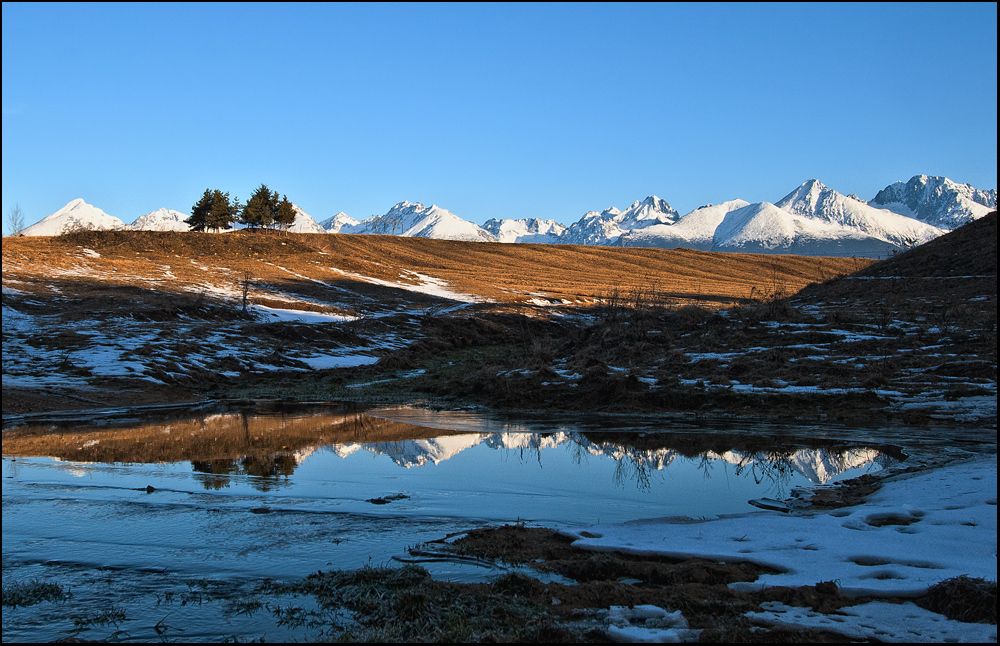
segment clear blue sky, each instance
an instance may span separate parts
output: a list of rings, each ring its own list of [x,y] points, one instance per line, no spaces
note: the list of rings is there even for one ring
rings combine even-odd
[[[245,200],[259,183],[267,183],[320,220],[342,211],[359,219],[382,213],[401,200],[435,203],[477,224],[493,217],[544,217],[570,224],[589,210],[625,205],[656,193],[682,212],[733,198],[775,202],[808,178],[819,179],[836,190],[869,198],[891,182],[920,174],[943,175],[984,189],[997,187],[997,4],[555,4],[551,5],[305,4],[3,4],[3,75],[2,200],[5,232],[10,208],[19,203],[30,225],[78,196],[126,222],[161,207],[188,212],[205,188],[219,188]]]

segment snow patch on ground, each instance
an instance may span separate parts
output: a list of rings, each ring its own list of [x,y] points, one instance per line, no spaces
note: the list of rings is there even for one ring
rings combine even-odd
[[[310,357],[297,357],[296,359],[306,364],[313,370],[318,370],[338,368],[355,367],[366,365],[371,365],[377,362],[379,358],[377,357],[362,355],[345,355],[339,356],[324,354],[318,354]]]
[[[805,608],[788,606],[778,602],[768,602],[760,605],[766,612],[750,612],[746,615],[752,622],[774,627],[808,630],[828,630],[859,640],[876,639],[883,642],[975,642],[988,643],[997,641],[997,629],[996,625],[967,623],[950,620],[941,615],[924,609],[910,602],[899,604],[876,602],[841,608],[839,612],[827,615]]]
[[[400,273],[400,278],[416,282],[388,281],[341,270],[336,268],[330,269],[349,278],[382,286],[400,289],[465,303],[490,302],[476,295],[463,294],[452,291],[445,280],[406,270]]]
[[[338,322],[355,321],[357,317],[309,311],[280,308],[274,308],[255,304],[251,304],[247,307],[254,312],[257,316],[267,322],[325,323]]]
[[[622,551],[682,558],[699,557],[723,561],[749,561],[778,569],[781,573],[764,575],[755,582],[731,584],[735,589],[756,589],[768,586],[803,586],[836,579],[845,595],[917,596],[944,579],[965,575],[996,580],[997,458],[992,455],[892,478],[864,504],[829,511],[795,514],[761,511],[709,520],[647,519],[621,524],[596,526],[568,532],[577,538],[575,545],[599,551]]]

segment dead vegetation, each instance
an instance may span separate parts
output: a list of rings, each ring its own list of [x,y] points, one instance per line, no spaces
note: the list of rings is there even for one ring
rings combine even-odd
[[[379,236],[83,232],[55,238],[4,239],[4,304],[33,322],[4,327],[4,375],[43,370],[77,379],[70,387],[96,389],[128,378],[95,364],[94,354],[116,354],[143,378],[196,395],[411,402],[428,401],[443,405],[485,404],[500,410],[551,409],[620,412],[712,412],[738,415],[922,421],[953,414],[939,402],[970,403],[996,393],[996,259],[974,241],[991,239],[994,215],[924,246],[875,265],[859,260],[588,247],[473,243]],[[346,316],[342,321],[325,323],[265,322],[248,310],[251,305]],[[481,302],[463,303],[419,292],[431,279]],[[343,361],[347,366],[327,369],[310,366],[341,364],[317,357],[366,356]],[[20,405],[5,381],[5,411]],[[983,424],[983,412],[962,417]]]
[[[357,276],[407,284],[420,282],[419,274],[445,280],[454,292],[472,294],[494,303],[525,303],[536,295],[554,302],[576,304],[599,303],[609,292],[655,294],[660,302],[678,304],[694,302],[715,306],[743,301],[777,281],[793,292],[811,282],[851,272],[858,266],[854,259],[707,253],[683,249],[671,250],[461,242],[398,237],[303,234],[275,235],[260,232],[227,234],[87,231],[51,238],[3,238],[4,279],[22,280],[62,271],[100,277],[101,282],[113,284],[139,284],[171,278],[163,288],[177,290],[207,283],[232,288],[253,281],[247,299],[277,280],[285,292],[337,302],[337,287],[369,295],[383,295]],[[299,284],[288,283],[298,275]]]
[[[476,558],[508,564],[530,563],[534,569],[562,574],[576,583],[544,582],[515,570],[496,576],[487,584],[465,584],[434,581],[426,571],[413,564],[395,568],[366,568],[350,572],[319,572],[298,583],[263,585],[260,594],[296,594],[314,596],[322,611],[309,613],[326,638],[348,641],[486,641],[607,642],[609,638],[607,617],[610,606],[630,608],[645,605],[680,611],[701,642],[737,641],[790,642],[843,641],[839,635],[818,631],[768,630],[753,626],[744,615],[770,600],[829,613],[860,601],[842,596],[835,582],[826,582],[800,588],[773,587],[754,593],[731,591],[728,582],[753,580],[767,569],[748,564],[720,564],[698,559],[680,560],[609,553],[596,554],[571,547],[569,539],[549,529],[512,525],[473,530],[449,544],[436,544],[459,558]]]
[[[997,625],[997,582],[975,577],[961,576],[945,580],[931,587],[925,596],[915,601],[921,607],[943,615],[952,620]]]

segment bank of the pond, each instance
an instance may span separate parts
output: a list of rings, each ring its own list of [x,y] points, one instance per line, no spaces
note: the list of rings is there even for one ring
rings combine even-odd
[[[409,566],[403,569],[318,573],[301,582],[275,589],[313,594],[331,607],[351,610],[358,623],[339,636],[366,640],[637,641],[641,642],[730,641],[805,643],[850,640],[894,642],[983,642],[996,641],[996,457],[992,456],[889,470],[881,475],[838,485],[839,493],[818,492],[788,513],[759,513],[696,523],[673,520],[600,526],[570,532],[516,525],[470,530],[413,551],[416,561],[452,556],[528,564],[537,571],[558,573],[575,583],[543,582],[518,572],[504,575],[487,585],[434,582],[426,572]],[[448,627],[467,619],[471,607],[477,622],[464,622],[461,632]],[[867,534],[867,540],[849,540],[842,531]],[[483,616],[496,613],[507,620],[482,622]],[[740,527],[745,533],[738,537],[728,536]],[[731,542],[737,549],[719,549]]]
[[[827,425],[736,424],[699,418],[524,416],[519,420],[409,408],[369,410],[345,404],[296,405],[273,401],[216,403],[187,411],[176,407],[105,409],[80,421],[65,413],[24,417],[4,434],[4,641],[39,641],[63,637],[144,640],[175,637],[190,640],[600,641],[609,639],[815,641],[849,638],[976,641],[996,634],[994,627],[944,621],[922,597],[944,579],[973,595],[996,580],[996,431],[922,428],[840,428]],[[775,490],[739,489],[748,477],[774,478]],[[750,508],[745,501],[764,496],[780,499],[764,504],[785,512]],[[685,489],[690,474],[702,489]],[[907,616],[905,634],[894,616]],[[728,495],[736,508],[719,507]]]

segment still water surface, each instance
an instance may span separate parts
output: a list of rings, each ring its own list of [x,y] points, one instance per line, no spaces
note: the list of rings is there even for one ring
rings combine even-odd
[[[482,525],[521,522],[558,528],[668,516],[708,517],[753,511],[748,499],[785,496],[795,487],[825,484],[879,470],[904,456],[897,447],[852,445],[775,436],[752,429],[740,434],[714,434],[701,429],[607,420],[510,423],[466,413],[437,413],[407,408],[360,411],[347,406],[221,406],[207,410],[52,421],[3,431],[3,584],[34,579],[55,580],[79,590],[69,602],[3,611],[3,641],[50,639],[77,633],[66,607],[93,614],[105,606],[131,604],[127,624],[84,636],[143,639],[164,611],[186,627],[182,639],[257,638],[265,628],[252,621],[195,612],[195,606],[162,606],[162,591],[206,578],[242,589],[263,578],[293,579],[324,569],[386,564],[415,544]],[[441,563],[427,566],[439,579],[480,580],[493,573],[468,565]]]

